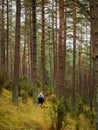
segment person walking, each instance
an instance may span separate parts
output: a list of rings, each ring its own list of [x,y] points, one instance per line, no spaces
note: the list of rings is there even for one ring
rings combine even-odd
[[[38,104],[40,104],[42,106],[44,102],[44,95],[41,91],[38,95]]]

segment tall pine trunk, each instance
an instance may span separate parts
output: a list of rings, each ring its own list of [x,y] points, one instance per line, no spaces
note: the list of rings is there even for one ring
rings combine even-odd
[[[88,32],[87,28],[88,29],[86,24],[86,60],[85,58],[86,62],[86,70],[85,74],[86,72],[85,79],[85,84],[84,91],[84,95],[86,98],[87,100],[88,94],[88,90],[89,86],[88,85],[89,82],[88,81],[89,77],[88,79],[89,75],[89,73],[88,75],[89,71],[88,68],[89,70],[88,57],[88,51],[89,53],[88,48]]]
[[[81,25],[81,36],[80,36],[80,42],[79,42],[79,94],[80,94],[80,96],[82,96],[82,91],[83,91],[83,89],[82,86],[84,86],[82,85],[83,83],[82,83],[82,25]],[[82,24],[82,23],[81,23]]]
[[[44,25],[45,27],[44,13],[44,0],[42,0],[42,35],[41,48],[41,73],[42,77],[41,75],[42,79],[42,88],[45,93],[45,32]]]
[[[76,71],[75,73],[76,69],[76,0],[74,0],[73,7],[73,66],[72,79],[72,105],[73,107],[76,101],[75,90],[76,92]]]
[[[11,80],[13,77],[13,67],[14,69],[13,64],[13,53],[12,40],[12,0],[11,0],[9,4],[9,8],[11,11],[9,14],[9,65],[10,63],[9,70],[9,76]]]
[[[7,55],[6,60],[7,58],[6,69],[9,76],[9,3],[8,5],[9,1],[7,0]]]
[[[98,0],[90,0],[90,4],[91,18],[91,44],[93,48],[92,56],[94,61],[94,66],[95,78],[95,82],[96,96],[96,130],[98,130],[98,16],[96,12],[98,12]]]
[[[55,78],[56,68],[55,70],[56,66],[56,44],[54,34],[54,0],[52,0],[52,11],[53,9],[52,16],[52,38],[53,42],[52,40],[53,46],[53,68],[52,72],[53,72],[51,76],[52,76],[52,81],[54,86],[55,84]]]
[[[33,68],[32,70],[33,66],[33,41],[32,34],[33,36],[32,32],[33,34],[33,29],[32,25],[33,27],[32,22],[32,11],[30,11],[30,59],[31,65],[30,69],[31,67],[30,74],[30,79],[32,82],[33,78]]]
[[[58,130],[61,130],[62,126],[62,122],[64,118],[65,104],[65,24],[64,9],[64,0],[59,0],[59,24],[60,22],[59,27],[60,27],[59,30],[59,38],[58,53],[58,62],[57,71],[58,69],[57,76],[57,97],[59,101],[58,106],[59,107],[57,113],[58,114],[57,127]]]
[[[19,74],[20,60],[20,23],[21,9],[21,0],[16,0],[16,25],[15,40],[15,54],[14,69],[14,77],[13,92],[12,99],[14,103],[18,103],[18,91],[19,87],[18,89]]]
[[[56,20],[55,25],[56,29],[55,36],[55,61],[56,59],[55,64],[54,70],[55,68],[54,72],[55,70],[55,80],[54,78],[55,81],[54,82],[56,87],[57,83],[57,74],[58,76],[57,72],[58,74],[57,67],[58,66],[57,63],[58,58],[57,60],[58,56],[58,52],[57,54],[58,50],[58,7],[57,0],[55,0],[55,4],[56,8],[55,13],[56,11],[55,15],[56,19],[55,22]]]
[[[26,53],[27,39],[27,34],[26,36],[27,30],[27,7],[25,10],[25,21],[24,25],[25,23],[24,28],[24,43],[23,56],[22,62],[23,64],[22,63],[23,71],[23,75],[26,75],[27,74],[26,61]]]
[[[33,28],[32,39],[33,45],[32,43],[33,47],[32,50],[33,48],[32,52],[33,58],[32,57],[33,62],[32,60],[33,65],[32,69],[31,67],[33,74],[32,74],[33,88],[34,86],[33,96],[34,102],[38,102],[36,101],[37,91],[37,49],[36,36],[36,0],[32,0],[32,24]]]
[[[57,80],[58,78],[58,84],[57,93],[59,98],[66,96],[65,95],[65,90],[64,86],[65,88],[64,84],[65,78],[64,80],[65,76],[64,73],[65,75],[65,69],[64,71],[65,65],[65,61],[64,60],[65,54],[64,50],[65,52],[65,48],[64,33],[64,1],[63,0],[59,0],[59,9],[60,17],[59,15],[60,23],[59,38],[58,54],[58,75]]]
[[[1,31],[2,29],[1,34],[1,70],[4,70],[5,68],[5,32],[4,25],[5,27],[4,23],[5,25],[4,14],[4,0],[2,0],[2,26]]]

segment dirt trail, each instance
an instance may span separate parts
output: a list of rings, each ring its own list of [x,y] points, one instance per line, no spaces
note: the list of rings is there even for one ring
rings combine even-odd
[[[42,107],[38,106],[40,105],[34,105],[33,103],[32,108],[32,110],[30,114],[32,115],[32,120],[35,122],[37,122],[42,126],[43,130],[49,130],[50,124],[51,124],[50,121],[49,111],[48,107],[45,106],[45,105]]]
[[[27,103],[26,104],[22,103],[22,101],[20,97],[19,100],[19,104],[17,105],[13,104],[13,102],[11,100],[11,92],[8,91],[4,89],[3,93],[0,96],[0,130],[7,130],[11,129],[20,130],[49,130],[51,122],[50,124],[50,120],[49,109],[46,104],[46,102],[42,108],[37,104],[33,104],[31,98],[29,98]],[[7,103],[7,108],[6,106]]]

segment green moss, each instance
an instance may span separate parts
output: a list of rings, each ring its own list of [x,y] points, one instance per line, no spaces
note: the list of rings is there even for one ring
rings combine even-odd
[[[52,104],[46,100],[45,104],[44,104],[43,108],[39,108],[41,107],[37,105],[32,103],[32,99],[28,98],[28,101],[25,105],[22,101],[22,98],[19,97],[19,104],[17,105],[13,104],[13,102],[11,100],[11,96],[12,96],[11,92],[9,92],[5,88],[0,96],[0,130],[49,130],[50,127],[51,129],[51,125],[54,118],[52,119],[51,120],[51,116],[54,117],[53,113],[52,112],[50,116],[50,111],[52,108],[51,106]],[[69,112],[66,116],[62,123],[63,124],[62,126],[64,130],[75,130],[77,122],[76,123],[76,118],[72,118],[72,117],[69,110],[68,112]],[[85,117],[83,113],[81,113],[79,117],[80,121],[79,128],[79,130],[95,130],[95,124],[90,124],[90,120],[89,119]],[[57,110],[58,107],[54,105],[54,109]],[[55,98],[53,98],[54,103],[55,102]],[[64,106],[60,107],[61,108]]]

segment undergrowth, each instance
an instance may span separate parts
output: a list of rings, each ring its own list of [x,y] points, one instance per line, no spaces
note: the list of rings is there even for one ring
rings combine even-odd
[[[30,98],[26,104],[23,103],[21,98],[19,98],[19,104],[17,105],[13,104],[13,102],[11,100],[11,92],[7,91],[9,90],[4,89],[0,96],[0,130],[48,130],[49,126],[49,121],[50,123],[48,116],[48,114],[41,108],[36,104],[35,105],[33,104],[31,99]]]
[[[26,104],[23,103],[21,97],[19,97],[19,104],[17,105],[14,104],[11,99],[12,94],[11,91],[9,91],[5,89],[4,88],[0,96],[0,130],[54,130],[50,128],[54,121],[54,126],[55,124],[57,114],[53,109],[52,111],[53,106],[52,105],[48,98],[47,97],[44,105],[42,108],[37,104],[33,104],[31,96],[28,100]],[[65,118],[67,118],[62,121],[62,130],[76,130],[76,126],[79,125],[78,130],[95,130],[95,123],[91,124],[88,116],[86,117],[84,113],[80,113],[79,116],[79,120],[76,120],[76,118],[73,118],[75,117],[71,115],[70,111],[68,111]],[[55,108],[55,103],[54,106]]]

